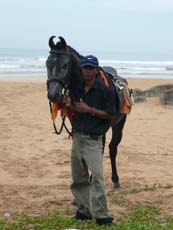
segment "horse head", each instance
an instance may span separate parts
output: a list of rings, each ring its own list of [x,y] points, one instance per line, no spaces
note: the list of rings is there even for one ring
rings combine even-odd
[[[59,37],[60,41],[59,41],[55,44],[53,40],[56,36],[51,36],[49,40],[50,54],[48,57],[46,62],[48,79],[47,80],[47,85],[48,99],[52,102],[54,102],[59,103],[62,97],[63,91],[68,87],[70,74],[71,72],[71,55],[68,47],[64,38],[63,37]]]

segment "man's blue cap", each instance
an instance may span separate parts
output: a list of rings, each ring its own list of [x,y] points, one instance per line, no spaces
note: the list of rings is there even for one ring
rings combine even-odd
[[[100,67],[99,66],[99,63],[97,58],[96,57],[92,55],[87,55],[89,56],[86,56],[81,59],[80,66],[81,68],[86,66],[90,66],[96,68]]]

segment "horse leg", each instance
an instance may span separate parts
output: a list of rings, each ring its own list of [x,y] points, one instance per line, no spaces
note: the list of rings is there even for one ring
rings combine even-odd
[[[112,181],[114,184],[114,189],[119,188],[120,188],[119,178],[117,170],[116,162],[117,150],[119,144],[122,138],[122,132],[126,119],[126,115],[122,116],[124,117],[116,124],[113,124],[112,127],[112,137],[111,141],[109,145],[109,151],[111,163],[112,175]]]

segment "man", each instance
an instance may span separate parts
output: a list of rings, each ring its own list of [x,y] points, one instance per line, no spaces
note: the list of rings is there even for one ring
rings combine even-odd
[[[112,91],[104,85],[98,74],[99,63],[97,58],[91,55],[90,55],[83,58],[80,63],[81,73],[84,79],[83,87],[80,90],[80,96],[79,101],[74,103],[74,107],[75,115],[72,123],[73,135],[72,154],[71,158],[72,170],[72,181],[71,190],[74,196],[78,209],[74,218],[82,220],[90,220],[95,216],[97,225],[111,225],[113,220],[114,219],[108,216],[106,192],[103,176],[103,166],[102,143],[102,136],[106,133],[110,126],[110,119],[115,115],[114,106],[114,97]],[[90,181],[90,172],[92,174],[92,178]]]

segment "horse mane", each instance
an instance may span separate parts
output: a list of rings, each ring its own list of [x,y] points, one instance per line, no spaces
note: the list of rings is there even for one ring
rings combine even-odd
[[[71,93],[71,97],[72,101],[77,100],[79,100],[80,95],[78,95],[78,88],[80,88],[83,83],[83,79],[81,75],[80,68],[80,61],[83,56],[73,48],[71,46],[67,45],[67,48],[71,56],[71,63],[73,67],[71,71],[71,75],[69,80],[70,80],[69,88]]]
[[[80,62],[81,57],[82,59],[83,57],[80,53],[79,55],[79,51],[78,53],[75,49],[68,45],[67,47],[69,48],[70,52],[74,55],[77,60],[78,58]]]

